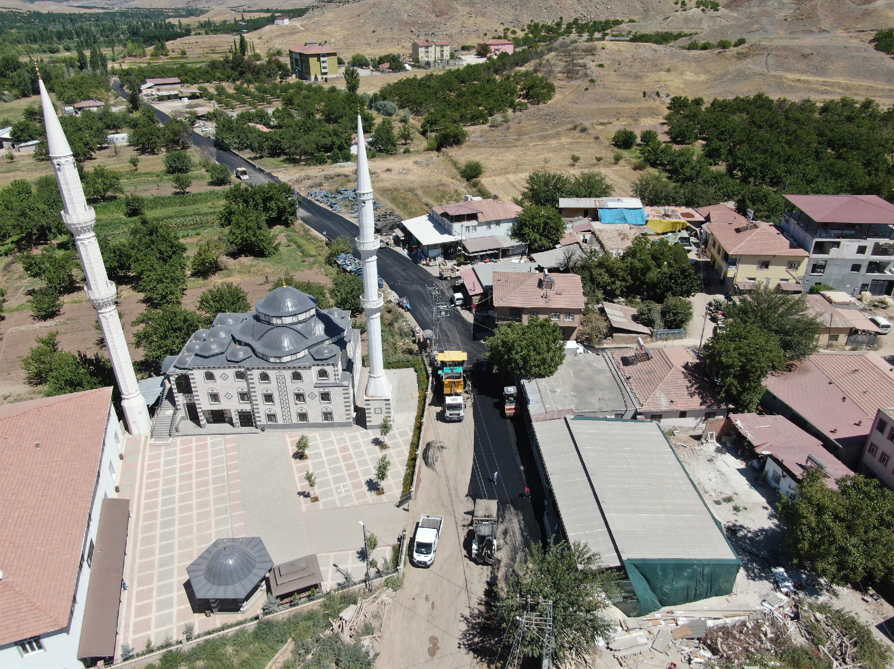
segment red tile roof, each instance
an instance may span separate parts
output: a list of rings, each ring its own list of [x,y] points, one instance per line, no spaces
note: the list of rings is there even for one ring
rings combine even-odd
[[[470,297],[483,294],[484,290],[473,268],[469,268],[460,272],[460,275],[463,280],[464,286]]]
[[[698,208],[697,210],[706,220],[710,215],[711,223],[721,223],[741,225],[747,224],[747,218],[738,213],[735,209],[725,204],[716,204],[705,207]]]
[[[580,276],[575,274],[549,274],[554,282],[554,288],[544,289],[540,283],[544,276],[542,273],[493,272],[493,302],[495,307],[506,307],[530,309],[540,311],[546,315],[553,309],[566,309],[583,310],[586,303]]]
[[[165,85],[180,84],[181,82],[179,78],[175,77],[169,78],[148,78],[146,81],[147,84],[161,85]]]
[[[837,488],[833,480],[852,474],[854,472],[825,449],[820,440],[797,427],[783,416],[749,414],[731,414],[730,417],[738,430],[758,452],[768,451],[783,464],[800,480],[801,473],[807,468],[808,456],[812,455],[821,462],[829,477],[825,482],[832,488]]]
[[[650,348],[652,358],[646,358],[634,348],[611,349],[611,354],[615,365],[641,407],[641,411],[646,413],[668,411],[672,412],[705,409],[722,409],[723,405],[708,384],[691,371],[697,360],[689,347]]]
[[[756,221],[749,227],[746,219],[744,223],[740,222],[714,222],[712,214],[712,223],[704,226],[711,236],[715,237],[726,252],[732,256],[777,256],[803,258],[809,255],[806,251],[788,240],[778,229],[767,223]]]
[[[0,406],[0,519],[0,568],[4,572],[0,584],[0,646],[67,627],[69,621],[87,525],[97,479],[112,391],[111,387],[66,395]]]
[[[809,307],[809,312],[822,324],[824,329],[833,328],[850,328],[875,333],[881,333],[881,329],[876,325],[864,314],[858,309],[839,308],[832,304],[821,295],[808,295],[804,296]]]
[[[106,106],[104,102],[93,99],[77,102],[73,106],[78,109],[85,108],[97,107],[101,107]]]
[[[777,376],[771,375],[764,381],[769,392],[830,438],[838,442],[864,439],[869,433],[877,408],[894,406],[894,369],[874,352],[819,352],[797,365],[794,370]]]
[[[436,214],[446,213],[452,216],[466,214],[477,214],[477,221],[482,222],[515,219],[522,210],[520,206],[508,201],[488,199],[481,199],[432,208]]]
[[[876,224],[894,224],[894,205],[875,195],[784,195],[784,197],[818,223],[853,223]]]

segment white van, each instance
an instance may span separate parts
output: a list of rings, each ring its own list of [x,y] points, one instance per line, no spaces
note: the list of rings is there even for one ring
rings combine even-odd
[[[887,334],[891,331],[892,325],[890,321],[884,317],[878,316],[871,316],[870,320],[882,330],[882,334]]]

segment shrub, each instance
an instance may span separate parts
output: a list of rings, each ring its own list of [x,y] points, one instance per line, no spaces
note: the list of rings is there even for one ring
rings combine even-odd
[[[389,117],[394,116],[398,110],[397,104],[387,100],[382,100],[376,102],[373,106],[374,111],[384,116]]]
[[[478,161],[467,161],[459,170],[460,176],[467,181],[479,178],[483,173],[483,165]]]
[[[655,329],[661,329],[663,326],[660,306],[654,302],[646,300],[640,305],[637,311],[637,318],[639,323],[648,327]]]
[[[733,46],[735,48],[736,48],[743,45],[747,42],[746,38],[742,37],[739,38],[734,41]]]
[[[181,193],[185,194],[188,189],[193,183],[192,177],[189,174],[179,173],[172,176],[172,185]]]
[[[718,48],[723,49],[728,49],[732,47],[732,42],[729,40],[720,40],[717,44]]]
[[[186,151],[174,151],[165,155],[164,160],[166,174],[182,174],[192,172],[193,164],[192,159]]]
[[[262,611],[264,615],[270,615],[277,612],[279,608],[280,603],[278,598],[272,594],[268,594],[266,599],[262,606]]]
[[[636,144],[637,138],[636,133],[633,131],[625,128],[617,131],[612,138],[612,145],[620,149],[630,149]]]
[[[667,298],[661,308],[661,317],[665,328],[672,329],[685,329],[689,323],[693,315],[693,307],[690,301],[684,298],[671,296]]]
[[[121,660],[125,661],[129,660],[133,658],[135,653],[133,646],[127,643],[123,643],[121,649]]]
[[[230,185],[231,177],[230,168],[226,165],[219,163],[214,163],[208,166],[209,181],[209,185],[216,186],[225,186]]]
[[[145,202],[143,197],[135,194],[125,196],[124,201],[124,212],[126,217],[130,218],[139,216],[144,213]]]
[[[613,156],[613,159],[616,165],[618,163],[624,158],[623,154],[619,153],[615,153]]]

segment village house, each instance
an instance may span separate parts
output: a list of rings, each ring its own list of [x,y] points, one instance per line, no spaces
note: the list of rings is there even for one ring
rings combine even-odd
[[[610,349],[606,354],[617,372],[636,400],[637,406],[637,417],[670,426],[695,427],[707,420],[728,414],[727,408],[717,395],[712,383],[698,366],[698,360],[689,347],[677,346],[662,348],[651,348],[643,347]]]
[[[817,345],[824,348],[832,348],[838,346],[853,346],[866,347],[874,345],[882,332],[881,328],[872,321],[861,311],[857,308],[841,308],[831,303],[824,294],[804,296],[809,308],[809,313],[820,322],[822,328],[817,338]]]
[[[5,464],[0,476],[0,514],[5,519],[0,525],[0,612],[0,665],[6,669],[38,667],[63,667],[92,666],[99,660],[110,660],[115,654],[118,618],[129,516],[129,501],[117,497],[124,433],[112,403],[112,387],[0,406],[0,456]]]
[[[334,49],[320,45],[315,42],[308,42],[301,46],[290,48],[289,53],[289,60],[293,74],[300,79],[307,80],[337,75],[339,74],[338,66],[337,53]]]
[[[274,24],[280,26],[290,25],[290,18],[285,16],[276,16],[274,19]]]
[[[749,460],[758,460],[763,462],[762,476],[771,487],[786,495],[794,494],[804,474],[808,469],[821,468],[824,472],[826,485],[837,490],[836,480],[854,473],[826,450],[820,440],[799,428],[782,416],[747,413],[743,414],[730,414],[729,418],[735,430],[746,442]]]
[[[628,197],[607,197],[603,198],[559,198],[558,208],[564,220],[586,219],[606,223],[625,223],[629,225],[645,225],[646,219],[641,199]]]
[[[860,473],[876,478],[894,491],[894,408],[888,407],[881,407],[877,412],[863,451],[859,468]]]
[[[761,403],[772,412],[784,416],[801,428],[821,440],[826,448],[850,468],[857,467],[878,409],[894,405],[894,368],[878,355],[869,351],[849,352],[820,351],[797,364],[793,370],[777,375],[769,375],[764,382],[767,389]]]
[[[815,284],[825,284],[852,295],[868,292],[875,296],[892,295],[894,291],[894,205],[875,195],[785,195],[795,210],[783,214],[781,227],[809,256],[803,283],[805,293]]]
[[[412,57],[422,65],[429,64],[433,64],[449,60],[451,55],[450,42],[446,40],[439,40],[435,41],[416,41],[412,43]]]
[[[527,323],[531,317],[547,319],[560,326],[564,340],[575,340],[586,303],[580,275],[574,274],[522,273],[495,272],[493,276],[493,303],[497,325],[513,322]]]
[[[432,208],[429,214],[402,221],[402,225],[412,238],[412,244],[418,246],[418,259],[438,257],[446,251],[455,251],[461,244],[465,253],[472,256],[495,255],[499,257],[524,253],[525,245],[508,236],[522,208],[514,203],[501,200],[467,196],[466,201]]]
[[[801,292],[801,281],[807,262],[808,253],[789,240],[776,227],[764,222],[749,220],[725,204],[700,209],[711,221],[703,227],[707,234],[707,252],[716,278],[728,292],[735,287],[740,291],[752,290],[758,285]]]
[[[78,102],[73,105],[77,115],[79,115],[84,111],[98,111],[105,107],[105,103],[101,101],[93,99]]]
[[[621,344],[629,346],[636,345],[640,342],[648,343],[651,339],[652,329],[636,321],[637,308],[610,302],[603,302],[601,306],[610,326],[609,335],[613,344],[619,345]]]
[[[476,48],[481,52],[486,51],[488,56],[496,56],[502,53],[514,54],[515,45],[512,41],[504,39],[491,39],[486,42],[478,43]]]

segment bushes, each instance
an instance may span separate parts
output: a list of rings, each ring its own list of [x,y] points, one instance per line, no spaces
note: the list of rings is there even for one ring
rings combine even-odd
[[[483,165],[478,161],[468,161],[459,168],[459,173],[461,177],[467,181],[470,181],[474,179],[480,178],[483,173]]]

